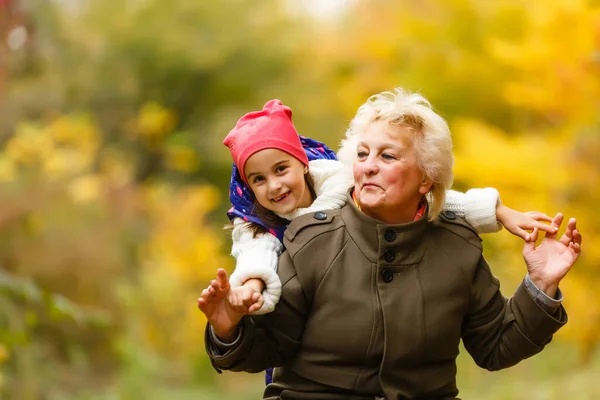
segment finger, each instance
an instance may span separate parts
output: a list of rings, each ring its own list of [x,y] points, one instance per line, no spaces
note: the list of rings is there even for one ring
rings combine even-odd
[[[562,223],[564,217],[562,213],[557,213],[555,217],[554,217],[552,221],[551,226],[555,227],[558,229],[554,232],[546,232],[545,237],[549,239],[553,239],[556,237],[556,233],[560,227]]]
[[[574,237],[574,233],[577,231],[578,233],[577,239],[578,239],[580,244],[581,237],[580,232],[576,230],[576,220],[575,218],[571,218],[568,223],[567,226],[565,233],[561,236],[560,241],[563,245],[568,246],[571,241],[575,240]]]
[[[527,238],[525,244],[524,243],[523,253],[527,253],[535,251],[535,247],[538,236],[538,232],[539,232],[537,228],[534,228],[532,233],[527,235]]]
[[[530,212],[524,213],[529,216],[533,219],[537,221],[543,221],[551,223],[553,219],[551,217],[544,213],[533,211],[535,212]]]
[[[199,298],[198,301],[198,307],[206,316],[207,309],[207,305],[204,299],[203,298]]]
[[[515,228],[513,234],[525,240],[526,242],[528,239],[529,233],[520,227],[518,226],[516,227]]]
[[[239,307],[242,303],[236,293],[233,293],[230,291],[227,296],[227,300],[231,306],[235,307]]]
[[[252,294],[252,302],[254,303],[258,301],[260,300],[258,299],[262,299],[262,297],[261,293],[256,292]]]
[[[566,231],[565,232],[561,237],[559,240],[563,245],[568,246],[570,246],[569,245],[573,239],[573,230],[568,226]]]
[[[541,231],[547,232],[550,233],[556,233],[558,229],[559,228],[553,225],[549,225],[541,222],[536,221],[531,224],[530,228],[537,228]]]
[[[229,290],[230,287],[229,282],[226,271],[224,269],[220,268],[219,267],[217,274],[217,280],[220,286],[221,290]]]
[[[582,240],[582,236],[579,230],[577,230],[577,229],[573,231],[573,242],[579,244],[581,244]]]
[[[253,303],[254,305],[255,300],[253,300],[253,296],[248,296],[243,298],[243,303],[246,307],[250,307]]]
[[[581,247],[579,243],[570,243],[569,246],[578,256],[581,252]]]
[[[208,295],[208,288],[204,289],[203,289],[201,293],[200,297],[204,297]]]
[[[248,310],[250,314],[261,309],[264,303],[264,299],[262,295],[259,294],[259,299],[251,306],[250,306]]]

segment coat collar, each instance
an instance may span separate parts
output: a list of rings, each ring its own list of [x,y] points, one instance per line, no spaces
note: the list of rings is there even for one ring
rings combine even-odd
[[[371,262],[380,264],[399,265],[414,265],[420,262],[427,248],[428,240],[425,234],[430,223],[425,216],[417,221],[404,224],[386,224],[365,214],[356,207],[351,195],[353,188],[348,191],[346,204],[340,212],[350,236],[357,246]],[[384,255],[386,251],[394,254],[393,261],[387,261]]]

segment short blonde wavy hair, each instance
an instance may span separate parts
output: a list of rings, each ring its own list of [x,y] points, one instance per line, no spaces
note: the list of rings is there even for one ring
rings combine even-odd
[[[445,120],[432,110],[431,104],[421,94],[405,92],[402,88],[397,88],[393,91],[387,91],[371,96],[364,104],[360,106],[347,131],[338,154],[338,159],[349,167],[356,161],[359,137],[363,134],[371,123],[385,121],[399,126],[408,127],[412,132],[412,143],[416,154],[418,166],[425,176],[433,182],[427,198],[429,204],[428,211],[428,220],[434,220],[441,211],[445,202],[446,190],[450,188],[453,182],[453,174],[452,170],[454,161],[452,150],[452,140],[449,128]]]

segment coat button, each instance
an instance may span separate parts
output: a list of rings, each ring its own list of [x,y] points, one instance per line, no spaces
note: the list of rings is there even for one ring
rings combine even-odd
[[[456,219],[456,214],[454,212],[447,210],[443,212],[443,214],[447,219],[452,220]]]
[[[324,212],[318,211],[320,212],[315,212],[313,216],[314,216],[315,219],[320,220],[325,220],[327,218],[327,214]]]
[[[392,242],[396,239],[396,234],[394,231],[390,230],[386,230],[384,234],[385,241]]]
[[[395,256],[395,254],[393,250],[389,248],[386,248],[384,251],[383,257],[385,261],[390,262],[391,262],[394,260]]]
[[[389,269],[384,269],[382,272],[382,280],[386,283],[390,283],[393,279],[393,272]]]

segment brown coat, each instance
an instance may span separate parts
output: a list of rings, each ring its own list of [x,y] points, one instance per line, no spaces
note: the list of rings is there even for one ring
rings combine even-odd
[[[539,307],[522,283],[510,300],[505,299],[482,254],[481,239],[464,221],[447,212],[434,222],[424,219],[404,225],[386,225],[361,213],[351,201],[341,209],[307,215],[292,221],[285,234],[286,251],[280,258],[278,273],[283,285],[282,297],[274,312],[260,317],[246,317],[242,322],[242,334],[239,344],[222,354],[206,334],[207,349],[215,368],[239,371],[258,372],[275,365],[274,382],[266,388],[264,399],[371,399],[384,395],[386,399],[454,399],[458,393],[455,378],[460,339],[479,366],[491,370],[506,368],[541,351],[558,329],[567,322],[566,311],[561,307],[551,316]]]

